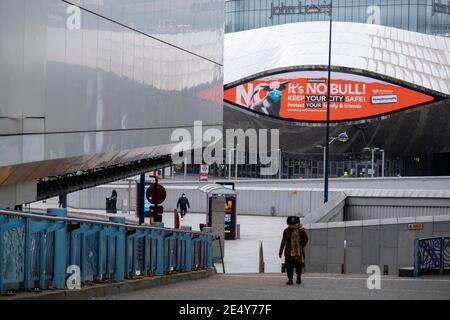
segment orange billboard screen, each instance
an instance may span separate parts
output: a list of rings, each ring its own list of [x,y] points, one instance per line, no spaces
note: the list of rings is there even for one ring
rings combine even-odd
[[[326,71],[298,71],[274,75],[254,80],[226,89],[224,93],[224,99],[228,102],[264,114],[275,117],[303,121],[314,121],[318,122],[326,120],[327,96],[328,85]],[[434,97],[414,90],[376,79],[348,73],[333,72],[331,79],[330,117],[331,121],[344,121],[368,118],[390,113],[434,101]]]

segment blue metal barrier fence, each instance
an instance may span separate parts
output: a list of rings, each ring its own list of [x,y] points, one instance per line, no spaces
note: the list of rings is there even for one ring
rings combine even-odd
[[[445,271],[450,270],[450,237],[432,237],[434,238],[415,239],[414,246],[414,276],[418,276],[422,273],[429,272],[443,274]]]
[[[108,280],[119,281],[140,276],[150,276],[209,268],[213,266],[212,255],[212,234],[210,228],[204,228],[203,232],[192,231],[189,227],[178,229],[168,229],[161,223],[156,223],[149,226],[126,224],[124,217],[113,217],[108,221],[68,218],[65,209],[48,209],[46,214],[29,213],[5,210],[0,210],[0,295],[16,290],[43,289],[66,289],[66,282],[75,269],[79,267],[81,284]]]

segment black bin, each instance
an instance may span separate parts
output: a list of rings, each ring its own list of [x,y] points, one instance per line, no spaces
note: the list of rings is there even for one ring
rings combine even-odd
[[[110,198],[106,198],[106,212],[109,213],[113,213],[112,208],[112,203]]]

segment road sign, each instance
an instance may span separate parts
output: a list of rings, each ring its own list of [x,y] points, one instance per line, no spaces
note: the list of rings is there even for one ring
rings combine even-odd
[[[209,165],[205,164],[202,164],[200,167],[200,172],[199,181],[202,182],[208,182]]]
[[[424,226],[424,224],[422,223],[415,223],[413,224],[408,224],[408,230],[422,230]]]
[[[163,203],[166,198],[166,192],[165,188],[161,185],[156,183],[152,183],[148,188],[146,192],[146,197],[149,202],[154,205],[158,205],[162,203]]]

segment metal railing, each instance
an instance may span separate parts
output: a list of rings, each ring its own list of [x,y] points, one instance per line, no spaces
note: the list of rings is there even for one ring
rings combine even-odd
[[[151,276],[213,267],[212,254],[212,243],[213,237],[210,228],[204,228],[203,232],[192,231],[189,226],[178,229],[164,228],[163,223],[156,223],[150,226],[126,224],[124,217],[113,217],[108,221],[101,221],[66,217],[66,209],[48,209],[46,214],[29,213],[5,210],[0,210],[0,293],[4,294],[18,290],[57,289],[66,289],[66,280],[72,275],[73,269],[79,267],[81,284],[100,281],[118,281],[139,276]]]
[[[446,270],[450,270],[450,237],[434,237],[432,238],[415,239],[414,244],[414,276],[418,276],[421,274],[428,272],[443,274]]]

